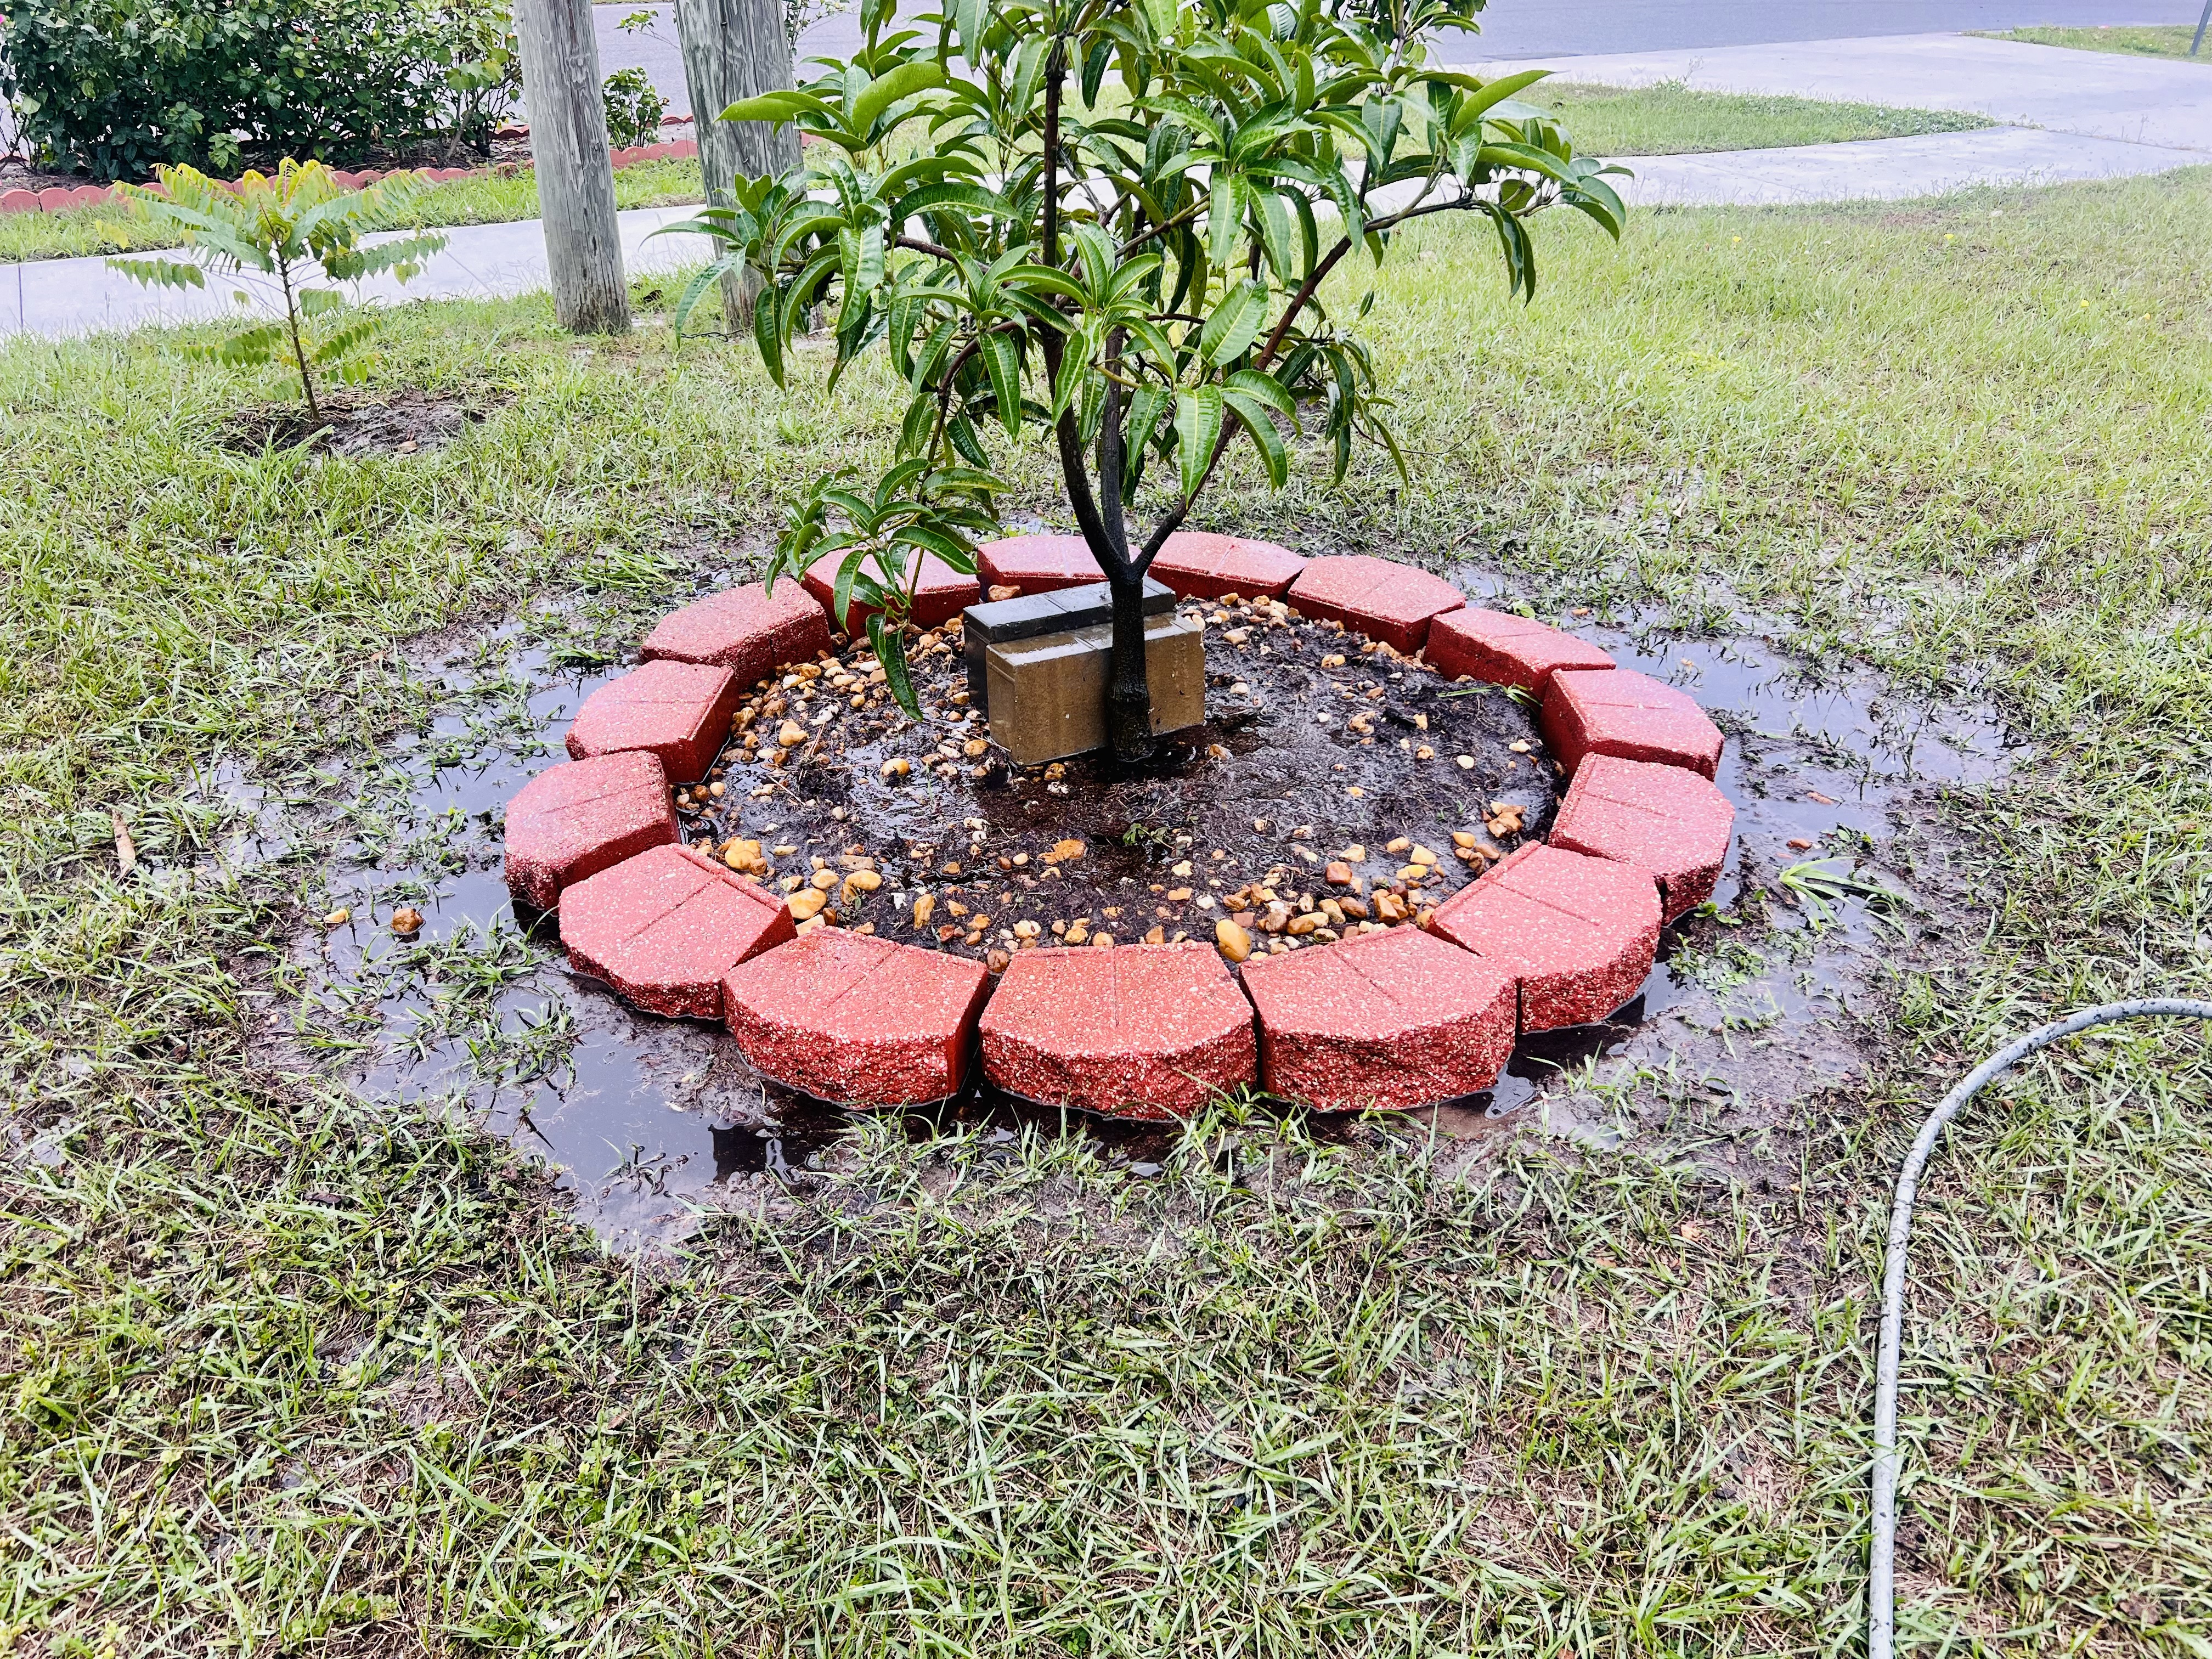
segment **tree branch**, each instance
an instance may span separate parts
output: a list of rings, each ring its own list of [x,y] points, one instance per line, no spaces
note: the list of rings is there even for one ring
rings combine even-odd
[[[1072,404],[1055,422],[1057,447],[1070,503],[1087,544],[1111,575],[1127,574],[1126,544],[1111,534],[1098,509],[1085,464],[1079,428]],[[1056,35],[1049,50],[1045,75],[1046,106],[1044,121],[1042,264],[1055,267],[1059,264],[1060,117],[1066,66],[1064,39]],[[1057,387],[1065,347],[1056,331],[1047,329],[1040,341],[1049,386]]]
[[[1134,563],[1139,572],[1146,570],[1169,536],[1183,523],[1199,495],[1205,490],[1229,448],[1237,428],[1226,420],[1205,471],[1194,489],[1163,518]],[[1300,313],[1311,301],[1321,283],[1354,245],[1346,234],[1315,268],[1288,305],[1267,341],[1251,365],[1261,370],[1273,359]],[[1421,202],[1368,226],[1370,231],[1391,229],[1406,222],[1432,213],[1471,208],[1476,198],[1465,190],[1455,199],[1429,204]]]

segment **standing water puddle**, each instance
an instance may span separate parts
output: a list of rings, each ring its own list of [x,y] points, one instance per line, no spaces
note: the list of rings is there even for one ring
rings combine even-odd
[[[578,672],[508,625],[442,665],[453,712],[394,750],[380,775],[346,781],[354,798],[335,814],[269,803],[230,778],[208,787],[252,818],[225,861],[258,862],[289,849],[324,869],[315,902],[351,920],[306,931],[288,954],[298,999],[270,1030],[289,1063],[340,1074],[371,1099],[445,1103],[550,1164],[580,1212],[618,1249],[681,1236],[698,1211],[751,1205],[832,1158],[854,1118],[761,1082],[717,1029],[643,1015],[566,969],[550,917],[532,925],[512,908],[501,874],[501,819],[507,802],[528,778],[560,757],[568,725],[584,698],[624,667]],[[1782,871],[1824,859],[1894,889],[1878,865],[1893,823],[1929,785],[1992,782],[2021,758],[1989,713],[1909,705],[1864,675],[1820,682],[1772,644],[1751,636],[1681,641],[1574,624],[1623,663],[1691,690],[1729,734],[1717,781],[1737,808],[1736,840],[1713,908],[1671,928],[1639,999],[1607,1024],[1527,1040],[1493,1091],[1423,1114],[1441,1134],[1469,1139],[1527,1121],[1595,1146],[1613,1145],[1635,1127],[1620,1109],[1626,1087],[1723,1103],[1743,1127],[1781,1123],[1808,1093],[1846,1081],[1866,1060],[1850,1007],[1875,986],[1883,955],[1912,912],[1854,890],[1779,884]],[[904,1120],[915,1135],[962,1127],[1009,1144],[1025,1125],[1087,1133],[1139,1176],[1157,1172],[1174,1127],[1116,1123],[977,1095]],[[413,939],[394,938],[388,920],[404,903],[424,917]]]

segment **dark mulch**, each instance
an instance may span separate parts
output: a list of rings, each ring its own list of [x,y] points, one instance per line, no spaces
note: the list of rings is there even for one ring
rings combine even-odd
[[[1496,687],[1457,686],[1332,625],[1301,620],[1262,604],[1186,605],[1207,617],[1208,722],[1169,743],[1152,765],[1129,769],[1097,755],[1029,770],[1011,768],[967,702],[957,628],[922,637],[915,657],[926,723],[915,724],[870,680],[874,660],[862,644],[820,665],[820,677],[755,692],[747,705],[757,748],[734,740],[713,775],[725,788],[677,791],[687,840],[719,848],[757,840],[771,881],[873,867],[882,882],[870,892],[841,884],[832,902],[838,924],[978,957],[1014,945],[1017,923],[1036,922],[1039,945],[1055,943],[1054,929],[1110,934],[1117,942],[1213,937],[1215,921],[1234,910],[1256,927],[1267,914],[1253,887],[1266,884],[1288,903],[1352,892],[1372,908],[1377,890],[1407,891],[1400,873],[1420,846],[1437,854],[1437,874],[1407,897],[1412,912],[1464,884],[1480,867],[1456,858],[1453,831],[1473,836],[1497,854],[1547,830],[1559,785],[1527,708]],[[1522,808],[1521,832],[1492,836],[1485,824],[1498,801]],[[1357,889],[1329,885],[1325,866],[1357,848]],[[771,763],[785,722],[795,722],[807,738]],[[917,926],[915,900],[927,892],[935,903]]]

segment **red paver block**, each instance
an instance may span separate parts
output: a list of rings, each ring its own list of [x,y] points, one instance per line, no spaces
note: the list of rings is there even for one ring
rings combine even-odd
[[[1428,663],[1448,678],[1464,676],[1489,683],[1520,688],[1540,696],[1555,672],[1561,669],[1605,671],[1615,666],[1609,655],[1599,648],[1531,619],[1471,606],[1439,617],[1432,622],[1424,649]]]
[[[1492,961],[1413,928],[1400,928],[1323,946],[1249,959],[1243,967],[1243,985],[1257,1011],[1261,1030],[1262,1081],[1269,1092],[1325,1110],[1402,1109],[1489,1089],[1509,1058],[1517,1035],[1516,979]]]
[[[830,624],[823,607],[801,582],[779,581],[772,593],[759,583],[726,589],[670,614],[657,623],[644,642],[642,655],[647,659],[720,666],[732,671],[740,686],[750,685],[782,665],[811,659],[830,647]]]
[[[794,924],[781,898],[686,846],[665,845],[651,849],[566,890],[560,908],[560,934],[574,970],[605,981],[637,1007],[666,1017],[719,1020],[722,1014],[723,981],[738,963],[794,938]]]
[[[1188,598],[1216,599],[1232,592],[1243,597],[1281,598],[1307,565],[1305,558],[1270,542],[1208,532],[1178,532],[1170,536],[1151,567],[1150,574],[1178,594]]]
[[[37,194],[26,189],[15,188],[0,193],[0,211],[11,212],[40,210],[40,205]]]
[[[1429,924],[1435,935],[1470,951],[1516,980],[1519,987],[1521,1030],[1529,1034],[1601,1020],[1632,1000],[1653,966],[1660,925],[1659,892],[1649,872],[1538,843],[1524,847],[1437,908]]]
[[[977,548],[978,570],[985,586],[1014,586],[1025,595],[1099,583],[1107,579],[1081,535],[1028,535],[982,544]]]
[[[912,600],[914,619],[925,628],[938,627],[980,601],[981,594],[976,576],[959,572],[933,554],[924,553]],[[834,626],[838,626],[834,604],[836,580],[843,554],[832,552],[815,562],[805,574],[804,586]],[[848,631],[856,636],[863,633],[874,608],[855,600],[849,608]],[[862,567],[872,578],[880,574],[872,561]]]
[[[1308,562],[1288,591],[1288,603],[1304,615],[1342,622],[1366,637],[1380,641],[1408,655],[1421,649],[1434,617],[1464,607],[1464,597],[1447,581],[1410,567],[1365,555],[1316,558]]]
[[[1682,768],[1592,754],[1578,767],[1548,839],[1553,847],[1607,860],[1650,872],[1662,891],[1663,919],[1670,921],[1711,898],[1732,835],[1734,808],[1717,787],[1701,774]]]
[[[1257,1054],[1252,1010],[1215,950],[1191,941],[1182,945],[1033,950],[1016,956],[980,1021],[985,1073],[996,1086],[1032,1099],[1122,1116],[1159,1120],[1193,1113],[1214,1094],[1255,1080]]]
[[[961,1090],[975,1046],[977,1018],[989,995],[989,975],[981,963],[830,928],[820,928],[738,965],[724,979],[723,1017],[738,1046],[757,1071],[779,1082],[839,1104],[876,1106],[939,1101]]]
[[[654,847],[678,841],[678,828],[665,771],[655,754],[625,751],[554,766],[531,780],[509,803],[505,814],[505,873],[509,890],[518,900],[542,910],[556,908],[562,890]]]
[[[741,695],[738,681],[728,668],[670,660],[648,662],[595,690],[580,709],[567,737],[568,752],[577,760],[625,750],[643,750],[658,757],[671,780],[689,783],[703,776],[726,739]]]
[[[1687,768],[1709,778],[1715,775],[1723,741],[1723,734],[1690,695],[1634,671],[1614,669],[1601,672],[1562,669],[1553,675],[1541,707],[1541,727],[1554,757],[1572,775],[1586,756],[1594,753]]]

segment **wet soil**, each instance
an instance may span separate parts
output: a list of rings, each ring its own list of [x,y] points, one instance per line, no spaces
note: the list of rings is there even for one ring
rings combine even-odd
[[[1559,782],[1527,708],[1496,687],[1457,687],[1334,624],[1298,619],[1281,605],[1249,602],[1185,608],[1207,626],[1207,721],[1165,741],[1152,764],[1131,769],[1093,755],[1042,768],[1012,768],[969,701],[957,628],[925,635],[913,659],[924,721],[909,720],[869,678],[875,663],[865,643],[755,693],[708,787],[674,791],[686,840],[737,858],[789,891],[822,869],[834,896],[825,914],[838,925],[1000,963],[1014,949],[1212,938],[1219,918],[1277,936],[1273,949],[1301,948],[1268,902],[1304,911],[1329,898],[1350,914],[1305,938],[1325,945],[1346,927],[1408,919],[1551,823]]]
[[[603,614],[547,613],[478,632],[416,660],[448,711],[341,790],[327,771],[268,784],[224,773],[205,788],[246,823],[222,855],[226,864],[292,865],[306,872],[289,963],[301,988],[270,1003],[261,1052],[286,1068],[341,1079],[380,1099],[438,1102],[543,1157],[610,1244],[635,1249],[684,1236],[704,1212],[768,1209],[842,1159],[855,1118],[763,1084],[714,1028],[652,1018],[568,971],[550,928],[512,907],[501,872],[500,815],[515,789],[550,763],[582,698],[618,672],[607,647],[635,640],[653,612],[599,600]],[[1406,1127],[1448,1138],[1476,1159],[1496,1134],[1526,1123],[1595,1148],[1624,1141],[1709,1163],[1727,1179],[1771,1190],[1794,1179],[1790,1134],[1869,1069],[1893,968],[1967,947],[1987,897],[1944,877],[1945,847],[1930,832],[1936,791],[1996,786],[2027,758],[1989,708],[1904,698],[1875,676],[1793,658],[1780,625],[1725,637],[1683,637],[1633,617],[1615,627],[1559,618],[1634,667],[1692,690],[1730,736],[1717,780],[1737,809],[1736,839],[1713,908],[1670,928],[1641,995],[1607,1023],[1525,1041],[1492,1092],[1421,1113]],[[1070,900],[1076,890],[1012,882],[1055,807],[1085,828],[1091,906],[1158,907],[1183,855],[1231,852],[1240,880],[1266,866],[1310,869],[1293,848],[1416,826],[1382,795],[1331,830],[1322,811],[1342,763],[1414,771],[1387,719],[1374,721],[1375,745],[1346,744],[1344,726],[1276,778],[1264,810],[1233,802],[1191,761],[1061,798],[1036,782],[882,784],[872,743],[918,757],[957,735],[948,662],[930,666],[935,723],[916,732],[848,731],[844,756],[775,807],[740,787],[733,822],[799,848],[806,833],[831,861],[855,842],[855,804],[898,867],[880,894],[911,893],[927,845],[940,894],[981,820],[997,933],[1003,893]],[[978,1094],[899,1121],[910,1135],[1082,1133],[1135,1176],[1158,1173],[1176,1131],[1059,1114]],[[1336,712],[1381,680],[1384,702],[1408,696],[1402,664],[1325,669],[1303,643],[1281,665],[1308,677],[1306,712]],[[1296,709],[1244,708],[1214,686],[1214,741],[1262,767],[1264,721],[1294,726]],[[1784,878],[1808,866],[1851,873],[1893,899],[1838,890],[1820,902]],[[1491,759],[1520,717],[1510,699],[1467,699]],[[394,938],[388,919],[404,903],[427,918],[413,938]],[[1476,598],[1499,596],[1486,572],[1454,573]],[[1486,783],[1421,809],[1487,803]],[[326,929],[312,920],[343,904],[350,920]],[[1276,830],[1313,823],[1311,843]]]
[[[319,422],[311,418],[303,403],[263,404],[240,410],[224,422],[216,440],[226,448],[246,454],[307,445],[318,453],[345,457],[428,453],[447,446],[468,427],[485,421],[489,411],[480,400],[408,389],[374,401],[319,388]]]

